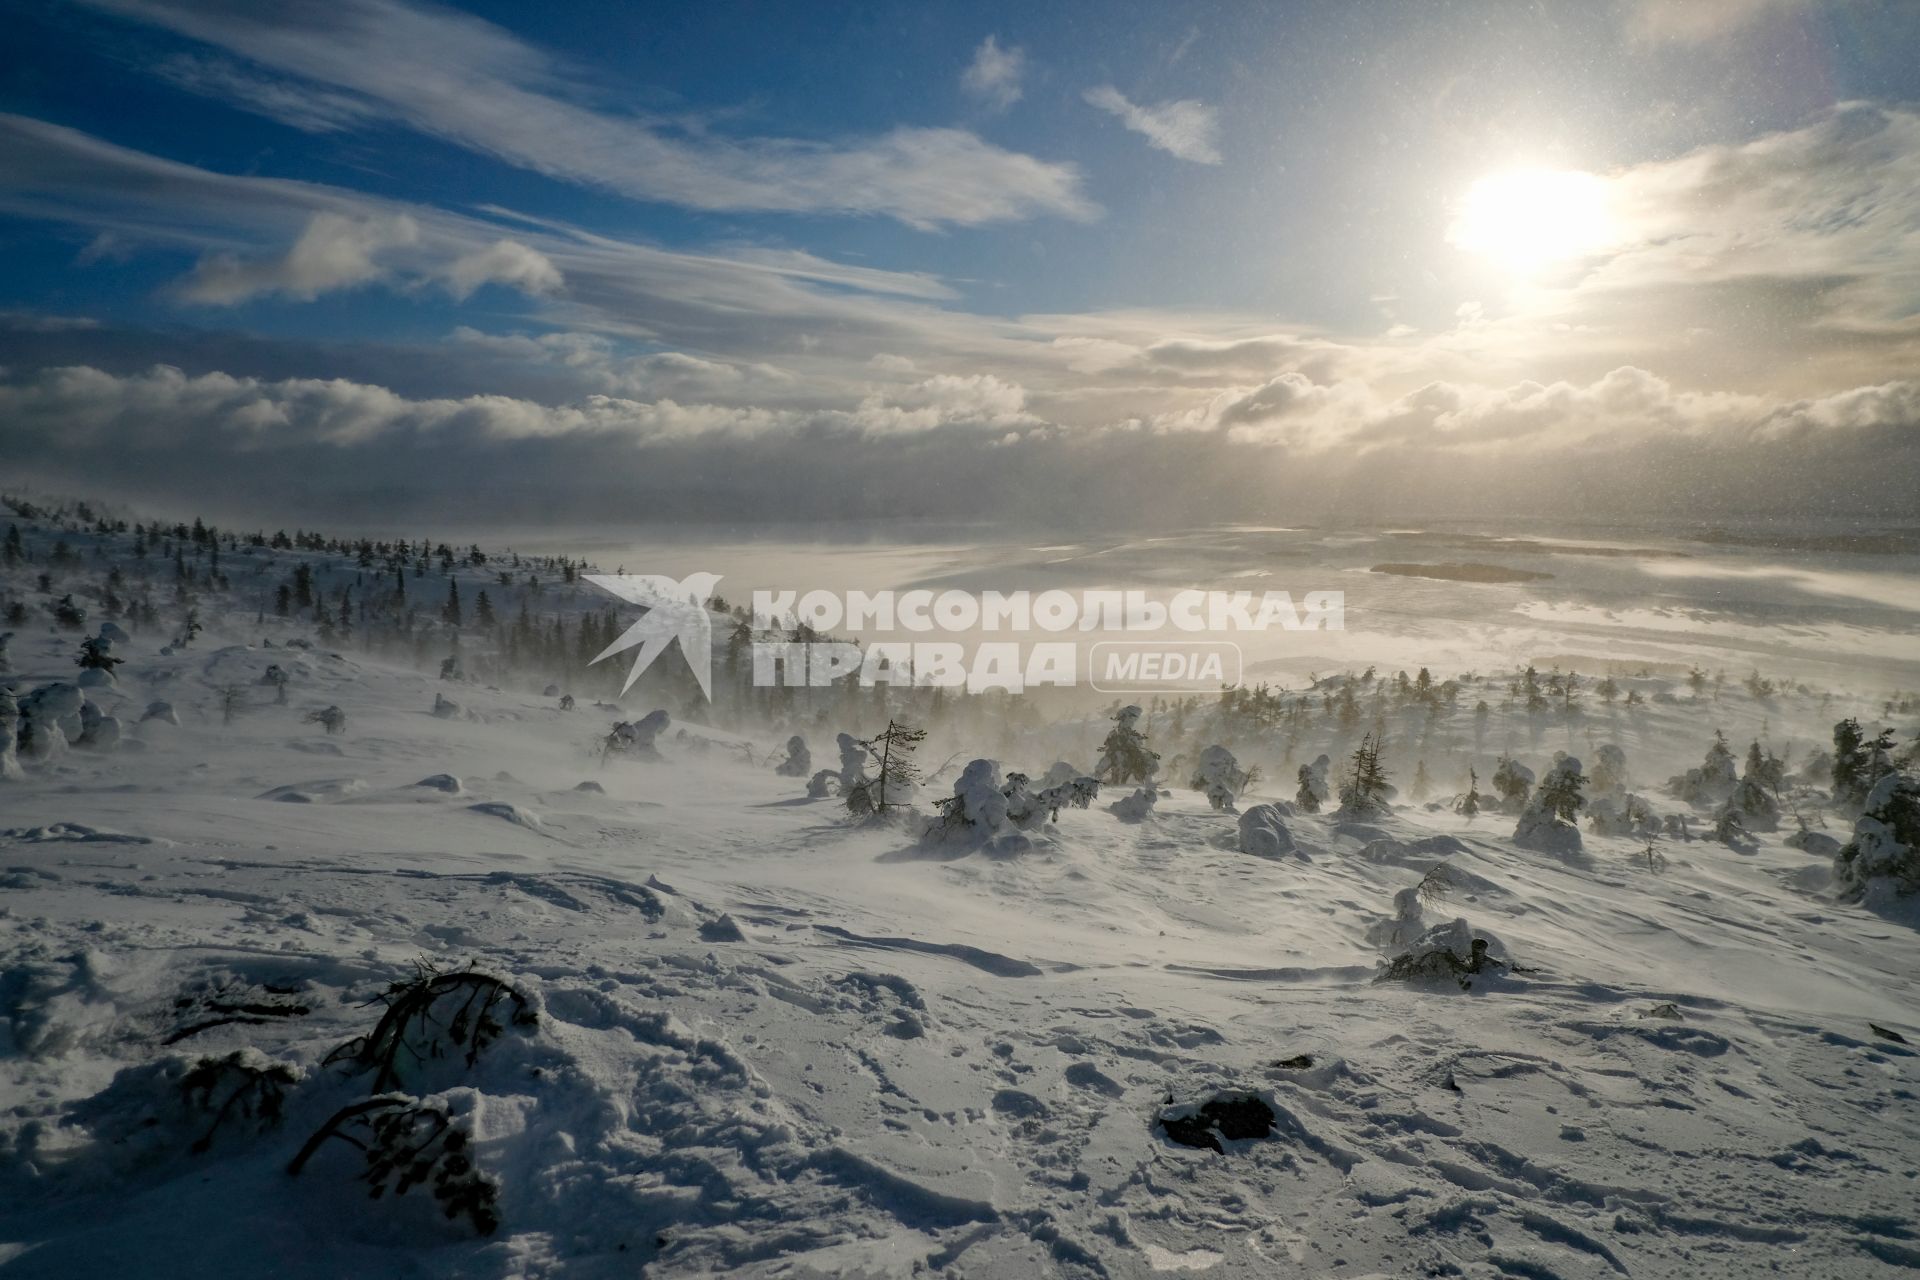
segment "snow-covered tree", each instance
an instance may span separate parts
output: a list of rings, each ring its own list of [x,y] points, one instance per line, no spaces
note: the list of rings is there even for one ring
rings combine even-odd
[[[1629,782],[1625,753],[1616,743],[1603,743],[1595,749],[1595,761],[1591,775],[1591,786],[1595,797],[1608,796],[1626,792]]]
[[[1751,778],[1776,796],[1785,783],[1786,761],[1761,746],[1759,741],[1755,739],[1750,745],[1745,764],[1743,776]]]
[[[21,779],[24,775],[17,753],[17,739],[20,717],[18,700],[10,687],[0,684],[0,781]]]
[[[1920,892],[1920,780],[1900,773],[1889,773],[1878,780],[1868,795],[1850,841],[1835,855],[1834,870],[1837,883],[1848,895],[1876,897]]]
[[[1858,813],[1863,811],[1869,795],[1882,778],[1895,770],[1891,760],[1893,734],[1887,729],[1869,740],[1856,719],[1849,718],[1836,724],[1833,731],[1834,746],[1831,770],[1832,794],[1835,806],[1845,812]]]
[[[1301,765],[1297,772],[1296,806],[1300,811],[1311,814],[1319,812],[1320,802],[1314,787],[1309,765]]]
[[[636,721],[615,723],[604,741],[603,748],[603,761],[610,755],[618,754],[627,758],[652,761],[661,759],[656,744],[657,738],[670,726],[671,717],[665,709],[657,709]]]
[[[1130,705],[1121,709],[1114,717],[1114,727],[1104,740],[1100,756],[1093,774],[1103,782],[1122,785],[1132,782],[1151,783],[1157,770],[1160,756],[1148,748],[1146,736],[1136,727],[1144,711],[1137,705]]]
[[[1523,848],[1558,854],[1579,853],[1582,848],[1581,835],[1574,821],[1585,802],[1581,790],[1588,780],[1581,772],[1581,762],[1576,757],[1561,755],[1542,778],[1521,815],[1513,837],[1516,844]]]
[[[1710,745],[1702,765],[1669,779],[1669,788],[1676,797],[1696,806],[1723,806],[1731,796],[1738,782],[1735,760],[1727,745],[1724,733],[1716,730],[1714,742]]]
[[[1319,812],[1322,806],[1330,797],[1328,774],[1331,764],[1329,756],[1323,753],[1310,763],[1300,766],[1297,775],[1298,789],[1296,795],[1296,805],[1303,812],[1311,814]]]
[[[1716,814],[1713,830],[1713,839],[1732,848],[1740,849],[1752,845],[1751,837],[1741,818],[1739,811],[1730,805],[1723,805]]]
[[[1721,811],[1736,814],[1744,831],[1773,831],[1779,827],[1780,809],[1778,800],[1760,777],[1749,771],[1737,783]]]
[[[1516,816],[1524,811],[1531,796],[1536,777],[1530,769],[1509,757],[1502,756],[1492,779],[1493,785],[1500,798],[1500,812]]]
[[[1056,819],[1060,809],[1069,808],[1088,809],[1099,794],[1100,782],[1090,775],[1079,775],[1045,788],[1040,794],[1042,801],[1047,804]]]
[[[868,780],[866,770],[870,757],[865,744],[848,733],[840,733],[835,740],[840,758],[838,778],[841,794],[848,794]]]
[[[44,760],[63,755],[68,747],[77,742],[84,729],[81,712],[86,703],[85,694],[77,685],[65,682],[53,682],[39,687],[19,702],[20,723],[18,745],[22,754],[29,759]]]
[[[1658,833],[1661,829],[1660,821],[1646,801],[1638,795],[1621,791],[1615,791],[1595,796],[1587,803],[1587,813],[1590,829],[1596,834],[1614,836],[1645,836]]]
[[[1250,771],[1242,770],[1231,751],[1223,745],[1215,744],[1207,747],[1201,753],[1189,785],[1205,794],[1214,810],[1234,813],[1236,799],[1250,780]]]
[[[308,712],[304,722],[321,724],[328,735],[344,734],[346,723],[346,716],[343,710],[336,705],[331,705],[325,708]]]
[[[952,796],[936,803],[940,817],[928,830],[928,838],[945,840],[964,835],[983,840],[995,838],[1012,829],[1007,798],[998,763],[989,759],[975,759],[966,766],[954,784]]]
[[[778,776],[793,777],[806,777],[812,773],[811,755],[803,737],[797,734],[790,737],[786,745],[786,756],[774,770]]]

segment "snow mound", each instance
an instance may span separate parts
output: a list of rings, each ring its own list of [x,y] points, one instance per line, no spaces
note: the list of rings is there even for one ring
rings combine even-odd
[[[544,822],[534,813],[510,802],[498,801],[488,801],[467,806],[470,811],[510,822],[532,831],[544,831]]]
[[[317,804],[335,803],[360,794],[368,789],[368,782],[363,778],[354,777],[282,785],[261,793],[257,799],[290,803]]]
[[[1157,789],[1150,787],[1142,787],[1109,805],[1109,811],[1124,823],[1142,823],[1153,814],[1158,798]]]
[[[93,827],[73,822],[60,822],[43,826],[24,828],[0,829],[0,838],[31,844],[62,842],[89,843],[154,844],[153,838]]]

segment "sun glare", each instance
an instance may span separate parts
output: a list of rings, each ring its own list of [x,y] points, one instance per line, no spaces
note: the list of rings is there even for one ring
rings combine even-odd
[[[1474,182],[1458,205],[1447,238],[1455,246],[1490,259],[1522,276],[1603,249],[1614,236],[1606,185],[1597,175],[1580,171],[1533,169],[1488,175]]]

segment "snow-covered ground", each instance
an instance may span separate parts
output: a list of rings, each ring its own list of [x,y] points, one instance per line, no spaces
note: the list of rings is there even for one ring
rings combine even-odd
[[[1644,841],[1588,834],[1577,858],[1516,849],[1511,818],[1405,805],[1371,825],[1292,816],[1293,856],[1239,853],[1234,819],[1177,784],[1145,821],[1068,808],[1015,857],[920,843],[898,826],[864,826],[699,725],[662,739],[660,762],[600,759],[611,712],[525,691],[450,683],[349,649],[286,648],[291,629],[247,612],[167,655],[158,636],[123,643],[117,686],[88,693],[128,724],[116,751],[71,751],[0,785],[0,1274],[19,1276],[1049,1275],[1687,1277],[1904,1275],[1920,1260],[1920,920],[1837,900],[1827,858],[1763,835],[1749,853],[1711,842],[1661,842],[1662,870],[1635,863]],[[472,1127],[475,1163],[498,1182],[499,1229],[489,1238],[438,1216],[424,1189],[370,1200],[338,1142],[294,1178],[285,1169],[307,1135],[369,1085],[321,1059],[381,1018],[377,997],[419,959],[505,978],[538,1006],[537,1025],[509,1028],[473,1062],[437,1061],[406,1082]],[[1762,724],[1808,743],[1849,708],[1805,694],[1761,706],[1732,686],[1712,709],[1675,691],[1632,718],[1596,711],[1584,737],[1621,740],[1648,796],[1725,726],[1737,754]],[[1394,898],[1444,861],[1452,885],[1424,923],[1463,917],[1522,970],[1456,985],[1375,982],[1393,944]],[[229,1122],[199,1154],[178,1098],[185,1065],[247,1047],[298,1070],[278,1126]],[[1273,1110],[1273,1132],[1211,1150],[1175,1145],[1155,1122],[1165,1109],[1252,1093]],[[21,690],[71,674],[76,637],[35,624],[11,645]],[[1090,765],[1103,725],[1060,727],[1049,745]],[[1258,782],[1240,804],[1294,796],[1291,777]],[[331,703],[348,715],[338,736],[301,717]],[[271,663],[291,677],[286,705],[256,681]],[[1537,770],[1573,738],[1518,745]],[[249,705],[223,724],[222,691],[239,686]],[[163,698],[181,723],[139,717]],[[239,1008],[249,1020],[193,1029]]]

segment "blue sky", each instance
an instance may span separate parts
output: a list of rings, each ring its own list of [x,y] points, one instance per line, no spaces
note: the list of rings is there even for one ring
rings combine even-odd
[[[170,501],[189,454],[218,460],[260,504],[444,506],[456,481],[518,496],[585,464],[615,494],[697,494],[723,517],[890,511],[930,473],[954,477],[955,491],[920,496],[945,513],[1057,514],[1032,474],[1072,474],[1091,496],[1072,515],[1154,499],[1130,471],[1180,469],[1169,519],[1307,500],[1458,507],[1457,474],[1486,477],[1477,505],[1531,498],[1528,458],[1590,464],[1630,445],[1650,484],[1596,489],[1590,505],[1685,492],[1659,474],[1680,454],[1728,490],[1718,460],[1838,487],[1864,451],[1909,448],[1916,329],[1920,6],[1835,0],[996,5],[424,5],[388,0],[277,4],[97,0],[4,8],[10,39],[0,58],[0,407],[19,467],[37,480]],[[455,441],[467,461],[457,478],[368,489],[346,480]]]

